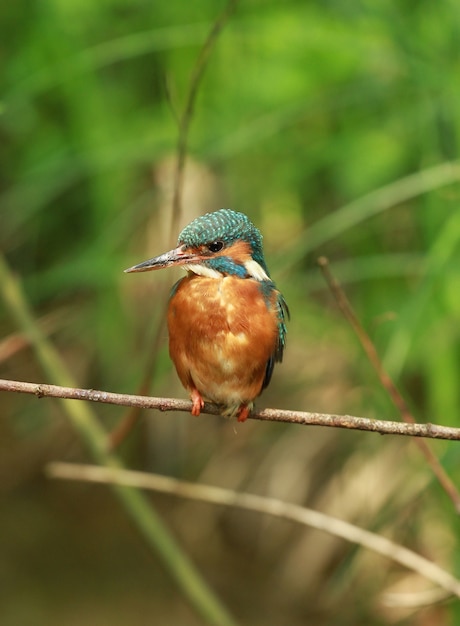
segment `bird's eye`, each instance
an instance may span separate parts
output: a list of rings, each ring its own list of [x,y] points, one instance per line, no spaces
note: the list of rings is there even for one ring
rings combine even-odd
[[[224,243],[222,241],[218,240],[207,245],[208,250],[213,253],[219,252],[224,247]]]

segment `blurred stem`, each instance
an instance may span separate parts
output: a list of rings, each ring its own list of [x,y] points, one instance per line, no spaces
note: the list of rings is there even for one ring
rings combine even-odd
[[[144,495],[137,489],[124,485],[113,485],[114,493],[150,547],[156,550],[182,590],[197,611],[207,623],[220,626],[233,626],[235,622],[224,607],[210,589],[170,533]],[[4,258],[0,254],[0,293],[11,316],[20,329],[28,338],[47,377],[61,385],[74,387],[75,383],[58,353],[47,339],[37,324],[26,300],[20,282],[14,276]],[[122,462],[118,457],[107,451],[107,440],[106,433],[89,407],[83,403],[65,399],[59,399],[65,414],[89,449],[92,455],[100,464],[110,468],[122,468]]]
[[[399,375],[408,356],[411,346],[414,342],[423,315],[433,298],[434,290],[439,286],[440,278],[445,275],[450,268],[458,268],[458,250],[460,239],[460,215],[457,208],[444,223],[425,259],[424,279],[419,283],[417,290],[412,296],[400,314],[398,326],[389,343],[384,361],[386,366],[395,376]]]
[[[202,78],[212,49],[220,33],[237,6],[238,0],[229,0],[221,13],[214,23],[201,49],[191,74],[189,87],[183,113],[179,121],[179,133],[177,147],[177,162],[175,174],[172,212],[171,231],[171,241],[176,235],[180,221],[184,172],[190,124],[192,120],[197,93]]]
[[[67,480],[78,480],[106,484],[116,483],[136,486],[161,492],[184,498],[206,502],[233,508],[237,507],[259,513],[263,513],[309,526],[354,543],[371,550],[412,570],[438,585],[450,594],[460,597],[460,581],[451,574],[434,563],[412,551],[382,536],[318,511],[272,498],[249,493],[243,493],[208,485],[187,482],[164,476],[135,471],[115,470],[92,466],[60,463],[50,463],[46,469],[47,476]]]
[[[166,309],[164,309],[158,321],[153,341],[151,344],[151,348],[148,354],[144,372],[144,376],[138,389],[138,395],[149,395],[151,382],[154,376],[157,363],[158,355],[163,339],[166,320]],[[131,433],[138,422],[142,412],[142,407],[138,406],[130,409],[121,419],[113,430],[108,434],[108,446],[110,450],[116,449]],[[160,288],[160,300],[163,295],[164,289]]]
[[[306,232],[302,232],[297,242],[292,243],[291,250],[278,261],[279,272],[286,271],[302,259],[306,254],[338,236],[350,228],[378,214],[410,199],[444,186],[460,181],[460,161],[446,162],[399,179],[364,196],[340,208],[311,225]]]
[[[407,403],[383,365],[374,344],[358,318],[348,298],[330,269],[328,259],[320,256],[318,263],[330,289],[340,309],[357,336],[371,364],[375,370],[383,387],[387,392],[391,400],[400,414],[402,419],[407,423],[414,424],[416,421]],[[425,440],[417,439],[416,443],[430,466],[439,483],[450,498],[457,512],[460,513],[460,494],[457,488],[444,469],[436,455]]]

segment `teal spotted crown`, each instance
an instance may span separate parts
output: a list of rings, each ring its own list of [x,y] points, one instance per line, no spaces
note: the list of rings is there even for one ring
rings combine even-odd
[[[204,215],[197,218],[183,229],[178,238],[179,245],[184,245],[188,247],[196,247],[216,241],[222,241],[225,247],[229,246],[234,242],[238,240],[246,241],[250,245],[252,256],[268,273],[263,256],[262,236],[260,232],[249,219],[245,214],[229,209],[224,208]]]

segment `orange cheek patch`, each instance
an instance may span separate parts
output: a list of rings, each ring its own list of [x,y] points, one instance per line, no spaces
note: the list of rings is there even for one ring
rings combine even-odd
[[[240,263],[243,264],[251,259],[251,250],[250,245],[246,242],[241,240],[237,240],[234,244],[225,248],[214,256],[225,256],[230,257]]]

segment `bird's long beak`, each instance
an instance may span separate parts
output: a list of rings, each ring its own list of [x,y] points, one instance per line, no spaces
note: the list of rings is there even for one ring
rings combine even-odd
[[[179,246],[177,248],[165,253],[124,270],[125,273],[143,272],[165,268],[170,266],[183,265],[192,262],[196,259],[196,255],[190,254],[190,252],[185,251],[184,246]]]

